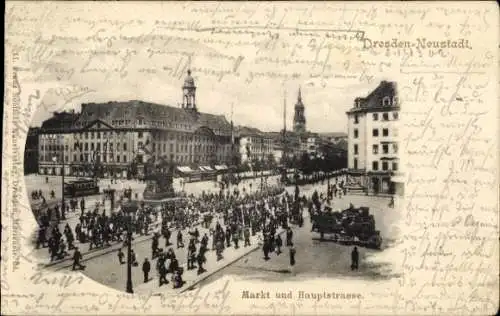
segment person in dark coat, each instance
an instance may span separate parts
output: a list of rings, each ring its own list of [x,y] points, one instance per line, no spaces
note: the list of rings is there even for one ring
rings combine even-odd
[[[288,246],[292,246],[293,244],[292,237],[293,239],[293,233],[290,227],[288,227],[286,233],[286,245]]]
[[[179,230],[177,236],[177,248],[184,248],[183,237],[182,232],[183,231]]]
[[[78,269],[83,269],[86,267],[80,263],[80,261],[82,258],[82,256],[78,248],[79,247],[76,247],[74,252],[73,259],[73,263],[72,270],[76,270],[76,267],[78,267]]]
[[[162,284],[167,284],[169,283],[166,277],[167,275],[167,269],[163,261],[162,264],[159,265],[159,276],[160,274],[159,281],[159,286],[164,285]]]
[[[149,277],[148,276],[151,269],[151,265],[147,258],[145,258],[142,266],[142,270],[144,275],[144,283],[147,283],[149,281]]]
[[[266,235],[264,238],[263,246],[264,258],[265,260],[269,260],[269,239]]]
[[[244,247],[251,246],[250,239],[250,231],[248,227],[247,226],[244,230]]]
[[[206,260],[205,255],[201,250],[198,254],[197,259],[198,267],[197,274],[199,275],[206,271],[203,267],[203,263],[204,264]]]
[[[121,248],[118,251],[117,255],[119,260],[120,265],[124,264],[125,263],[123,259],[124,259],[124,254]]]
[[[281,252],[281,248],[283,243],[280,235],[278,233],[275,240],[276,248],[276,253],[278,256]]]
[[[153,260],[157,255],[159,246],[159,235],[158,235],[155,233],[152,240],[152,256]]]
[[[354,247],[354,248],[351,254],[351,262],[352,260],[351,266],[351,270],[358,270],[359,260],[359,254],[357,248],[358,247]]]
[[[230,247],[231,235],[232,237],[231,231],[229,227],[227,227],[226,230],[225,234],[226,242],[226,247],[228,248]]]
[[[294,247],[293,248],[293,243],[292,243],[289,250],[290,260],[290,265],[293,266],[295,265],[295,257],[296,251]]]

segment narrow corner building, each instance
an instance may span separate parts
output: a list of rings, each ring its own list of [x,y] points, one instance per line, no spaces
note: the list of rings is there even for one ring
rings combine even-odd
[[[376,194],[380,193],[403,194],[402,175],[399,156],[398,129],[399,124],[400,104],[398,98],[397,87],[395,82],[382,81],[367,97],[359,97],[354,100],[354,106],[347,112],[348,120],[348,166],[350,178],[370,193]]]

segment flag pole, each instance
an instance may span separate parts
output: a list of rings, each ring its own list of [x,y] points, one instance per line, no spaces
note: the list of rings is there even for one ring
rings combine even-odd
[[[62,206],[61,214],[65,214],[65,201],[64,192],[65,172],[65,135],[63,132],[62,137],[63,135],[62,140],[62,150],[63,148],[62,155],[62,168],[61,172],[62,178],[62,203],[61,208]]]

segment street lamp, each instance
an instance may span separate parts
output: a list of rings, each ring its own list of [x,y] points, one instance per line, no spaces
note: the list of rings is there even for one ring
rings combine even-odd
[[[132,216],[137,212],[138,206],[136,202],[130,202],[122,204],[122,210],[127,216],[127,270],[126,293],[133,293],[132,276],[132,245],[131,247],[132,241]]]
[[[62,151],[61,155],[62,159],[61,158],[62,164],[61,171],[62,181],[61,190],[62,194],[61,207],[61,213],[62,219],[65,219],[65,202],[64,193],[65,171],[65,151],[64,153],[65,147],[64,134],[62,134]],[[58,159],[58,155],[56,154],[53,158],[54,163],[56,163]]]

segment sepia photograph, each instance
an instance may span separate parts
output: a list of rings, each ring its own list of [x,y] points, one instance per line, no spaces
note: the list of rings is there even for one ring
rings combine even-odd
[[[166,96],[170,103],[160,104],[142,100],[121,101],[119,96],[109,102],[68,104],[68,108],[52,113],[40,110],[33,118],[40,126],[30,126],[25,149],[25,179],[32,210],[38,224],[33,240],[33,246],[43,268],[77,270],[107,286],[130,293],[149,291],[182,291],[208,283],[223,275],[233,274],[263,280],[307,279],[312,276],[344,276],[356,278],[391,278],[397,275],[371,260],[395,241],[393,225],[398,219],[398,207],[404,192],[403,177],[398,154],[399,102],[396,82],[384,80],[367,87],[362,95],[351,95],[352,102],[341,106],[338,119],[344,125],[330,126],[328,117],[310,122],[307,115],[318,107],[307,102],[311,95],[321,90],[305,83],[288,92],[279,81],[271,93],[282,99],[281,129],[261,130],[249,119],[242,126],[233,117],[236,112],[241,118],[251,113],[240,112],[237,102],[230,104],[229,117],[203,111],[206,89],[202,83],[208,80],[188,69],[178,83],[179,94]],[[265,111],[261,104],[255,104],[254,111]],[[329,128],[322,132],[313,129],[319,125]]]
[[[498,310],[499,279],[498,178],[498,7],[492,2],[376,2],[101,1],[7,1],[5,17],[5,60],[2,153],[2,204],[0,273],[2,313],[30,315],[413,315],[491,315]]]

